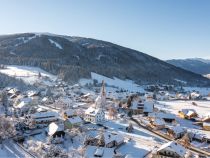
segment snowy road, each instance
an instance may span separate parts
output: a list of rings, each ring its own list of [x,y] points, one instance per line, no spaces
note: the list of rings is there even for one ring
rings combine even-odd
[[[16,157],[17,158],[32,158],[32,156],[27,153],[22,149],[12,140],[5,140],[3,144],[5,149],[13,155],[14,155],[14,158]]]

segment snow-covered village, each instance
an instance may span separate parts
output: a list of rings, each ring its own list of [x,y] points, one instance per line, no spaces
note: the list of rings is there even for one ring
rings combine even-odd
[[[155,85],[139,86],[129,81],[124,81],[116,78],[112,79],[92,72],[92,79],[81,79],[78,84],[70,85],[55,76],[37,67],[21,66],[10,65],[12,66],[5,66],[0,72],[5,74],[22,80],[30,86],[27,90],[22,90],[15,87],[1,87],[0,103],[1,111],[1,130],[0,134],[1,142],[0,157],[79,157],[83,158],[100,157],[126,158],[137,157],[146,157],[150,158],[163,157],[206,157],[210,156],[210,113],[209,109],[210,101],[210,88],[182,87],[170,85]]]
[[[0,0],[0,17],[1,21],[0,30],[0,158],[210,158],[210,41],[210,0],[99,0]]]

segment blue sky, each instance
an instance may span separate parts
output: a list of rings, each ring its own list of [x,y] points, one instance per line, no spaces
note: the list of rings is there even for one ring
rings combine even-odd
[[[184,58],[199,57],[210,58],[210,0],[0,0],[0,34],[7,34],[27,32],[46,32],[76,36],[80,36],[94,38],[108,41],[138,50],[161,59]]]

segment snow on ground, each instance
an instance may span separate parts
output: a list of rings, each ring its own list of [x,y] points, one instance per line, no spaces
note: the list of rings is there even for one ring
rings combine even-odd
[[[35,38],[41,36],[36,34],[34,36],[28,37],[22,37],[16,38],[21,42],[17,44],[14,46],[16,47],[23,44],[27,43],[31,40]]]
[[[198,91],[201,95],[206,96],[210,93],[210,88],[198,87],[183,87],[185,91],[190,91],[190,92],[194,91]]]
[[[9,150],[4,147],[2,148],[0,148],[0,157],[3,158],[15,158],[16,156],[12,154]]]
[[[56,42],[51,39],[48,39],[52,45],[53,43],[57,48],[62,49],[63,49],[61,45],[60,44]]]
[[[131,138],[131,140],[127,142],[118,149],[119,152],[124,155],[127,154],[131,157],[143,157],[149,152],[154,149],[155,146],[159,146],[165,142],[164,140],[159,138],[153,134],[146,130],[142,128],[136,126],[134,125],[136,124],[132,123],[134,127],[134,131],[131,133],[127,133],[126,128],[127,126],[128,128],[129,121],[123,122],[125,121],[107,121],[104,125],[114,132],[118,133],[123,135],[125,139]]]
[[[203,76],[206,77],[210,79],[210,74],[206,74],[206,75]]]
[[[58,78],[56,76],[49,73],[37,67],[23,66],[12,65],[8,65],[6,69],[0,69],[0,72],[5,74],[9,76],[15,77],[21,79],[27,83],[32,84],[36,83],[35,82],[40,80],[39,76],[38,75],[40,72],[42,77],[47,77],[54,81]],[[46,83],[46,84],[50,84],[47,80]]]
[[[181,100],[177,101],[158,101],[158,103],[154,106],[162,110],[164,110],[168,112],[172,113],[176,115],[178,115],[178,111],[182,110],[183,109],[195,109],[201,119],[203,117],[209,113],[210,111],[210,101],[193,101],[194,102],[198,105],[196,106],[192,105],[192,101],[180,101]],[[198,133],[206,135],[209,137],[210,137],[210,131],[208,131],[202,130],[200,126],[193,125],[193,122],[189,120],[183,119],[182,119],[177,116],[176,121],[177,119],[178,124],[179,124],[183,127],[187,128],[188,130],[193,131],[196,133]]]
[[[172,113],[173,113],[177,115],[179,110],[180,112],[183,109],[192,109],[196,110],[196,111],[201,118],[205,116],[209,111],[210,113],[210,101],[188,101],[178,100],[176,101],[157,101],[161,104],[156,104],[156,106],[160,108],[171,112]],[[196,106],[192,105],[192,102],[194,102],[198,105]]]
[[[127,90],[131,92],[144,92],[144,89],[130,80],[122,80],[115,77],[113,79],[111,78],[106,77],[102,75],[96,74],[98,73],[91,72],[91,79],[80,79],[79,83],[82,85],[84,85],[88,83],[93,83],[93,80],[97,80],[100,84],[101,83],[103,79],[108,86],[112,86],[117,87],[121,89]]]

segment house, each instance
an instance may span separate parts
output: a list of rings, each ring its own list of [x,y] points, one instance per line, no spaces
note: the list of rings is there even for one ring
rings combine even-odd
[[[115,154],[115,152],[114,148],[99,147],[95,146],[87,146],[84,157],[87,158],[101,157],[102,158],[113,158]]]
[[[71,129],[72,127],[81,125],[83,122],[83,120],[78,116],[73,117],[69,118],[64,121],[64,125],[65,129]]]
[[[177,117],[173,114],[169,113],[157,112],[152,112],[154,113],[149,113],[148,116],[150,118],[154,118],[152,119],[156,118],[160,118],[164,120],[166,122],[172,123],[173,122],[177,120],[175,118]]]
[[[127,107],[122,109],[125,111],[127,112],[125,113],[132,113],[134,115],[142,114],[143,113],[144,105],[144,104],[141,100],[133,99],[131,103],[131,105],[128,109]]]
[[[203,129],[206,130],[210,131],[210,123],[208,122],[204,122],[203,125]]]
[[[152,113],[154,110],[154,101],[151,99],[147,100],[144,102],[143,114],[144,113],[147,117],[148,113]]]
[[[210,113],[207,113],[202,120],[202,122],[210,122]]]
[[[167,134],[172,137],[176,139],[182,138],[186,132],[186,129],[182,128],[184,127],[178,126],[173,126],[172,128],[168,129]]]
[[[190,94],[190,98],[193,100],[197,100],[202,99],[202,96],[197,92],[191,92]]]
[[[114,133],[106,132],[104,133],[103,134],[105,143],[105,147],[110,148],[116,147],[119,146],[124,143],[124,137],[122,135]],[[100,135],[99,135],[95,138],[99,139],[100,137]]]
[[[156,118],[152,121],[151,122],[152,127],[153,127],[158,130],[166,128],[165,127],[165,121],[163,119],[159,118]]]
[[[182,110],[178,112],[179,116],[184,119],[192,119],[197,117],[198,115],[194,109],[182,109]]]
[[[48,111],[46,112],[37,112],[28,116],[26,116],[26,119],[33,119],[31,120],[36,121],[34,122],[38,124],[43,123],[48,123],[53,122],[58,120],[59,116],[57,112],[52,112]]]
[[[105,85],[103,80],[102,85],[101,92],[100,96],[97,97],[94,104],[85,111],[85,117],[84,119],[85,121],[94,123],[99,124],[105,121],[105,112],[104,110],[106,102],[106,98]]]
[[[56,137],[64,137],[65,136],[64,127],[63,125],[59,124],[59,125],[53,122],[52,123],[51,122],[46,130],[46,134],[51,137],[55,138]]]
[[[153,158],[167,158],[171,157],[176,158],[184,158],[186,153],[186,149],[181,145],[173,141],[169,142],[165,144],[162,145],[153,156]]]

